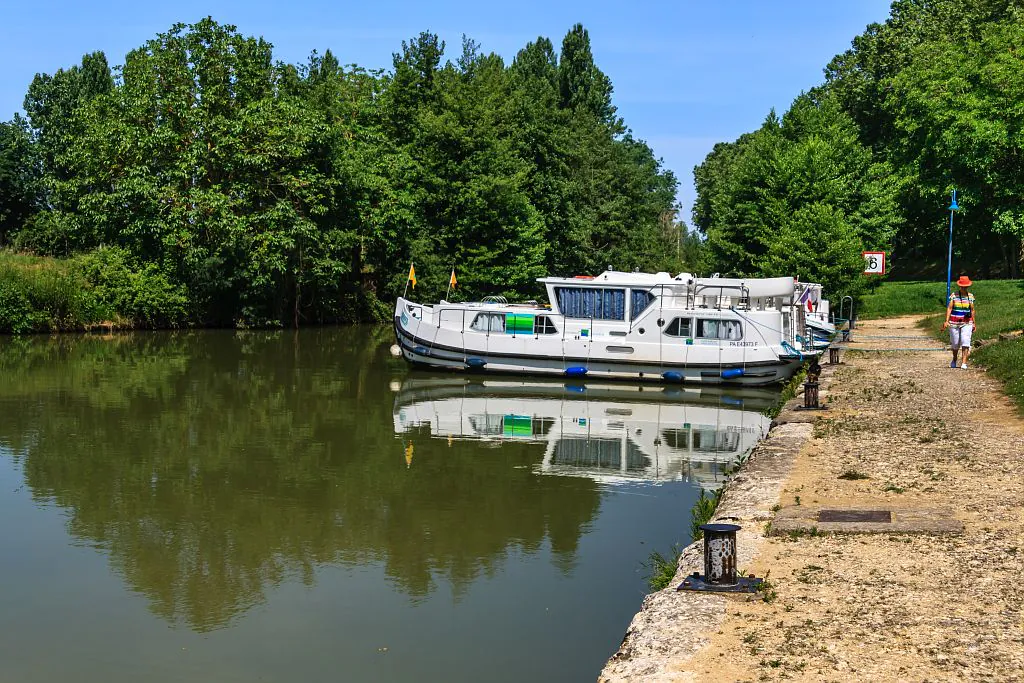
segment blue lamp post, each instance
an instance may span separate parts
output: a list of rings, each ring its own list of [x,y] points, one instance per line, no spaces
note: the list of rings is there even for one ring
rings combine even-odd
[[[949,207],[950,215],[949,242],[948,249],[947,278],[947,285],[946,300],[948,303],[951,289],[951,274],[952,252],[953,226],[953,216],[955,211],[959,210],[956,198],[956,191],[954,187],[952,191],[952,196],[951,203]]]

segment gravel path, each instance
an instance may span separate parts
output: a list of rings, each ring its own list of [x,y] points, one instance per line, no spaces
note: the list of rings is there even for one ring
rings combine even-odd
[[[963,535],[895,535],[891,534],[771,537],[764,540],[746,571],[768,576],[776,595],[773,600],[729,598],[726,616],[719,629],[691,660],[677,663],[678,680],[725,681],[792,680],[805,681],[1024,681],[1024,422],[982,370],[949,369],[949,353],[933,351],[874,353],[846,352],[826,395],[831,409],[821,415],[783,486],[780,505],[872,506],[879,508],[945,508],[966,525]],[[851,347],[934,346],[916,326],[917,317],[859,323]]]

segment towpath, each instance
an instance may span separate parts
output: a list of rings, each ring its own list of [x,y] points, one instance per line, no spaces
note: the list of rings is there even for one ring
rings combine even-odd
[[[794,680],[799,681],[1024,681],[1024,422],[984,371],[949,368],[949,352],[934,350],[875,352],[867,349],[901,347],[933,350],[939,346],[916,327],[917,317],[858,323],[851,346],[867,350],[844,353],[842,365],[827,371],[822,393],[830,408],[816,415],[809,436],[786,463],[776,463],[767,469],[780,473],[774,499],[758,501],[758,509],[772,505],[776,535],[784,520],[811,516],[816,508],[886,511],[931,522],[962,527],[962,533],[879,533],[822,535],[810,521],[804,531],[764,537],[764,527],[745,540],[753,555],[739,558],[745,571],[768,577],[775,598],[718,597],[665,591],[648,598],[619,651],[603,672],[602,680],[726,681]],[[732,508],[758,477],[758,454],[742,472]]]

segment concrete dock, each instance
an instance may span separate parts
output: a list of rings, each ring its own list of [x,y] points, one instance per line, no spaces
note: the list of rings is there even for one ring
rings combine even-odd
[[[728,486],[715,520],[740,523],[739,564],[744,572],[768,577],[769,589],[759,596],[715,595],[674,591],[684,576],[703,567],[699,546],[685,551],[673,587],[648,596],[600,677],[601,681],[910,681],[1024,681],[1024,420],[982,369],[949,369],[950,355],[917,327],[917,317],[860,322],[838,365],[824,365],[820,394],[829,409],[818,412],[783,411],[772,431]],[[898,345],[908,350],[872,353]]]

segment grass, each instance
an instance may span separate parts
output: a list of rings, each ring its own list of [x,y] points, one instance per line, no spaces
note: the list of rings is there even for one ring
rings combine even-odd
[[[1024,415],[1024,338],[1019,338],[1014,340],[1001,342],[984,347],[971,354],[971,360],[988,368],[991,375],[1002,381],[1005,391],[1015,402],[1020,412]]]
[[[795,398],[800,387],[806,379],[806,367],[802,367],[784,386],[779,396],[773,405],[762,412],[763,415],[772,419],[777,418],[786,403]]]
[[[99,317],[104,313],[92,293],[84,275],[67,261],[0,251],[0,332],[23,333],[37,331],[56,331],[77,329]]]
[[[934,314],[926,320],[924,327],[934,334],[938,334],[944,317],[945,305],[945,282],[890,282],[883,284],[871,294],[863,297],[858,312],[858,318],[867,319],[916,314]],[[979,324],[975,334],[976,339],[992,339],[1002,332],[1007,332],[1024,328],[1024,280],[989,280],[975,282],[970,289],[975,297]]]
[[[851,469],[847,470],[838,476],[839,479],[848,480],[862,480],[870,478],[868,475],[863,473],[856,470]]]
[[[904,315],[930,313],[939,313],[944,309],[945,283],[925,282],[885,282],[873,292],[862,297],[857,307],[856,314],[858,319],[872,319]]]
[[[721,499],[725,488],[720,488],[707,496],[702,488],[700,495],[691,510],[691,523],[690,525],[691,537],[695,542],[703,537],[703,532],[699,527],[708,523],[713,518]]]
[[[653,551],[650,555],[647,563],[642,563],[649,571],[647,579],[650,592],[656,592],[667,588],[672,582],[678,567],[679,557],[683,549],[676,544],[668,556],[663,555],[657,551]]]

